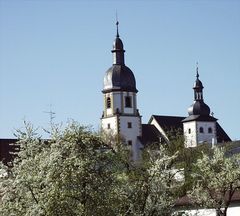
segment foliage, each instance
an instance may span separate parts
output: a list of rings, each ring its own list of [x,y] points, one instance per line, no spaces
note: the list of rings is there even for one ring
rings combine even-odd
[[[179,184],[175,178],[175,172],[171,171],[171,166],[172,162],[176,157],[176,153],[172,156],[168,156],[163,148],[156,152],[145,151],[141,164],[134,164],[129,161],[129,152],[119,140],[115,141],[112,139],[109,143],[99,135],[92,132],[87,128],[80,125],[73,121],[63,130],[53,126],[51,132],[51,138],[48,140],[41,139],[37,134],[31,124],[26,124],[26,131],[18,131],[20,151],[12,166],[6,167],[2,165],[1,170],[5,170],[5,176],[1,175],[0,181],[1,195],[0,215],[12,215],[16,216],[29,215],[62,215],[139,215],[168,215],[172,212],[172,207],[176,198],[175,193]]]
[[[192,190],[188,193],[192,197],[196,204],[206,207],[215,208],[218,216],[225,215],[229,206],[233,195],[236,191],[240,189],[240,171],[239,167],[240,155],[233,155],[230,157],[226,157],[226,152],[224,148],[214,147],[212,153],[208,154],[203,153],[202,158],[198,159],[194,167],[195,168],[192,173],[192,176],[194,180],[194,186]]]

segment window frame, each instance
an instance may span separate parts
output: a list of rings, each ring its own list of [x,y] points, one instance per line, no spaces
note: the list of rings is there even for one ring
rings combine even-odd
[[[132,108],[132,97],[130,96],[125,96],[125,108]]]
[[[106,107],[107,109],[111,108],[111,98],[109,97],[107,97],[106,102]]]
[[[213,133],[213,131],[212,127],[208,127],[208,133],[211,134]]]

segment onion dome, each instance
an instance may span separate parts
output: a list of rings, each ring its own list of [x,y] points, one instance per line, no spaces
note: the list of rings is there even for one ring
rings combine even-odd
[[[202,101],[195,101],[188,109],[188,114],[191,115],[196,115],[209,116],[210,112],[210,110],[209,106]]]
[[[124,51],[125,53],[124,47],[122,41],[119,36],[118,29],[118,24],[120,23],[116,22],[117,28],[117,34],[113,44],[113,51],[112,49],[113,57],[113,63],[112,67],[109,68],[105,74],[104,79],[104,84],[103,91],[101,92],[105,93],[113,91],[124,91],[137,92],[136,85],[136,83],[134,75],[130,68],[126,67],[124,61]]]
[[[210,109],[208,105],[204,103],[203,96],[203,88],[204,88],[202,83],[199,79],[198,66],[196,69],[196,80],[194,84],[193,91],[194,89],[194,102],[188,109],[188,113],[190,116],[193,115],[209,116],[210,112]]]

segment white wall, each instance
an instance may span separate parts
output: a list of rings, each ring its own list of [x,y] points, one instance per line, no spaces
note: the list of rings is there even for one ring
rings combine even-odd
[[[187,210],[186,213],[190,216],[216,216],[216,210],[214,209],[199,209],[197,210]],[[240,216],[240,205],[238,202],[238,206],[230,206],[227,211],[227,216]]]
[[[126,141],[131,140],[133,144],[137,142],[137,137],[142,135],[141,120],[141,118],[140,117],[132,116],[119,116],[119,126],[120,134],[123,135]],[[128,128],[128,122],[131,122],[132,126],[132,128]]]
[[[193,147],[197,146],[197,144],[205,142],[210,143],[212,143],[213,140],[215,145],[216,141],[216,122],[209,122],[195,121],[191,121],[189,122],[185,122],[183,123],[185,142],[185,146],[188,147]],[[208,128],[212,127],[212,133],[208,133]],[[202,127],[203,129],[203,133],[200,133],[200,128]],[[189,128],[191,131],[191,133],[189,133]]]
[[[184,121],[183,126],[185,141],[185,146],[188,147],[193,147],[197,146],[196,133],[196,122],[194,121],[190,121],[192,122],[185,122]],[[189,128],[191,131],[191,133],[189,133]]]
[[[216,140],[216,123],[214,122],[197,122],[196,127],[197,125],[197,134],[198,134],[197,138],[197,142],[199,143],[203,142],[212,143],[212,139]],[[212,133],[208,133],[208,128],[211,127],[212,129]],[[200,127],[202,127],[204,131],[204,133],[200,133]]]
[[[117,133],[118,129],[117,117],[115,116],[112,117],[104,118],[101,120],[102,131],[103,129],[106,133],[107,132],[115,134]],[[110,124],[110,129],[108,129],[108,124]]]
[[[130,92],[112,92],[104,94],[104,114],[105,118],[107,116],[113,115],[116,111],[118,109],[120,113],[127,114],[136,114],[137,104],[136,93]],[[127,96],[131,97],[131,102],[132,106],[130,107],[125,107],[125,97]],[[106,105],[107,102],[106,101],[109,96],[111,100],[111,108],[107,108]]]

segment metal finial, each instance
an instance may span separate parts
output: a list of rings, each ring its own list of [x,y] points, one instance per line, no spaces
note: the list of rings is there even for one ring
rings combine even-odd
[[[198,67],[198,61],[196,64],[196,77],[199,78]]]
[[[119,37],[118,24],[119,26],[118,15],[116,10],[116,21],[117,31],[117,35],[115,36]]]

